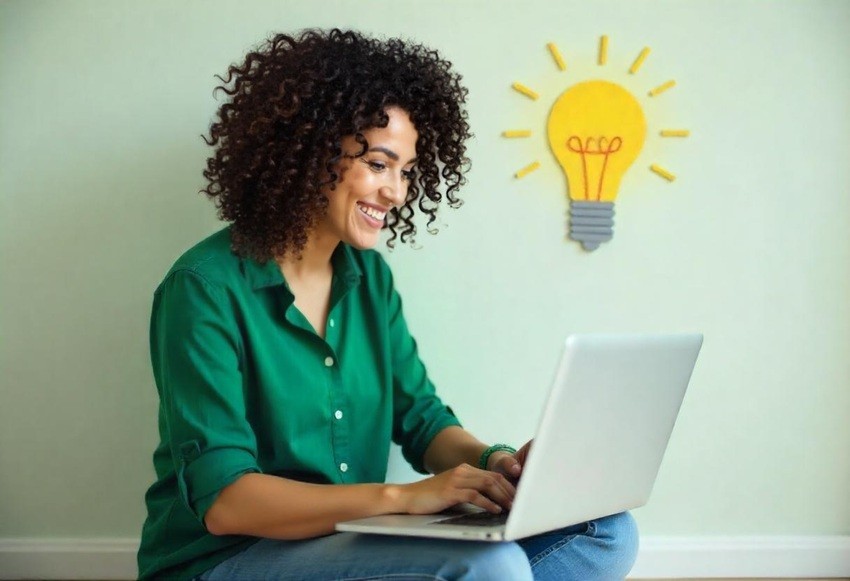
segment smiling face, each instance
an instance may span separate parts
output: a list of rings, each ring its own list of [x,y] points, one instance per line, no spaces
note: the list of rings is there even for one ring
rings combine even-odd
[[[329,201],[327,212],[320,220],[315,233],[324,239],[342,241],[358,249],[373,248],[377,243],[387,213],[391,208],[400,206],[405,202],[415,160],[418,134],[406,111],[396,107],[391,107],[386,110],[389,120],[387,126],[371,128],[362,132],[368,144],[368,150],[361,156],[355,157],[363,148],[352,135],[344,137],[341,142],[343,155],[337,170],[341,177],[334,190],[327,190],[325,194]]]

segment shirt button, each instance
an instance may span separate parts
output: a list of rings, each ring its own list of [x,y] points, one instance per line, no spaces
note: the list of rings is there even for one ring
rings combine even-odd
[[[333,358],[331,357],[326,357],[324,361],[324,364],[328,367],[329,367],[333,366],[334,362]]]
[[[332,317],[329,321],[330,328],[335,326],[335,322],[333,318]]]
[[[347,463],[343,463],[345,462],[341,463],[339,467],[341,472],[347,472],[348,468],[348,467]]]
[[[343,413],[341,410],[337,410],[334,415],[334,417],[338,420],[342,419],[343,415]]]

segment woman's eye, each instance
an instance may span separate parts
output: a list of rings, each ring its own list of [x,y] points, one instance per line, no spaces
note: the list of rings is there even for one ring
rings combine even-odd
[[[407,181],[411,181],[414,179],[415,175],[415,170],[411,169],[412,170],[403,170],[402,173],[402,177]]]
[[[366,162],[370,168],[374,171],[382,171],[386,169],[386,165],[382,162],[376,161],[366,161]]]

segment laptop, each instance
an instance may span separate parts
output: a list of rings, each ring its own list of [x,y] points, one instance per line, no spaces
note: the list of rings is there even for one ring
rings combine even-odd
[[[338,523],[337,531],[488,541],[511,541],[643,506],[648,501],[703,341],[702,334],[591,334],[569,336],[566,341],[510,511],[495,515],[471,506],[433,515],[385,515]]]

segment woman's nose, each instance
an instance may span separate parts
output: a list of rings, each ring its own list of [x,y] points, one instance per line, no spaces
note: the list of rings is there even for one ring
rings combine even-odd
[[[405,200],[407,189],[406,182],[400,179],[396,179],[391,183],[383,186],[380,191],[381,194],[392,206],[397,207],[401,206]]]

